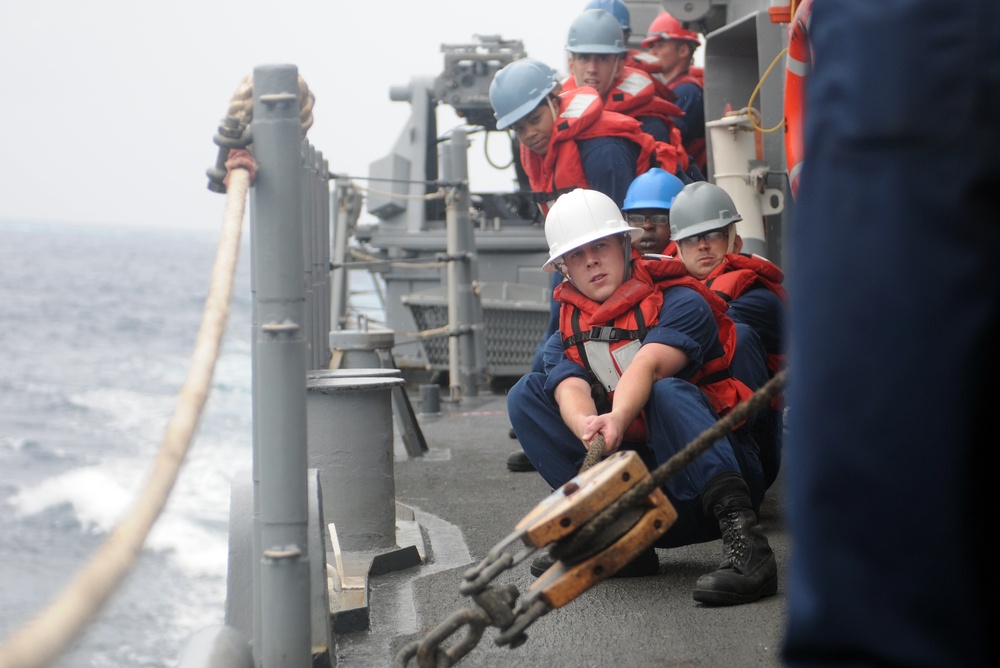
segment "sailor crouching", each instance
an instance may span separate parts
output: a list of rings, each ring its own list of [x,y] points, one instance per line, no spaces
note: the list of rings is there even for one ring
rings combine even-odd
[[[636,450],[651,469],[658,467],[753,392],[728,370],[735,348],[735,325],[724,313],[727,305],[690,274],[679,260],[642,258],[630,245],[643,230],[627,226],[617,205],[603,193],[581,189],[560,196],[546,217],[545,231],[551,254],[543,269],[561,272],[567,279],[554,292],[560,303],[560,329],[546,343],[543,372],[527,373],[508,394],[508,414],[526,454],[553,490],[578,474],[591,441],[599,432],[604,437],[606,454],[624,448]],[[755,446],[745,427],[735,430],[668,480],[663,489],[678,512],[678,519],[655,547],[672,547],[723,538],[723,559],[718,569],[697,579],[693,599],[712,606],[748,603],[777,592],[777,563],[756,514],[764,492],[763,474]],[[658,561],[652,548],[632,561],[630,575],[650,575],[658,572]],[[532,565],[533,574],[545,571],[545,563]]]

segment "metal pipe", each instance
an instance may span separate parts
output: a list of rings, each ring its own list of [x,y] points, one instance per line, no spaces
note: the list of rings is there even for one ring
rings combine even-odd
[[[448,261],[446,272],[447,281],[446,286],[449,336],[448,341],[449,391],[450,400],[461,401],[462,392],[461,373],[461,353],[456,332],[460,326],[458,300],[459,290],[458,285],[457,262],[453,259]],[[455,253],[459,244],[457,215],[454,209],[455,189],[450,188],[446,197],[446,251],[450,256]],[[439,150],[439,159],[442,179],[449,181],[454,179],[453,153],[451,149],[454,138],[441,143]]]
[[[308,142],[302,141],[300,147],[300,165],[301,173],[299,195],[300,200],[302,232],[301,239],[301,261],[304,302],[302,326],[302,330],[306,346],[306,368],[315,368],[314,352],[315,332],[314,304],[315,302],[313,273],[314,223],[314,216],[312,195],[313,177],[312,169],[314,149]]]
[[[258,483],[260,587],[260,636],[254,639],[255,652],[264,668],[307,666],[311,660],[307,526],[308,518],[306,464],[306,392],[303,380],[306,370],[306,344],[304,339],[303,248],[301,183],[302,171],[297,68],[290,65],[273,65],[254,68],[253,105],[254,156],[260,167],[255,181],[251,223],[253,243],[252,271],[256,288],[254,305],[257,315],[254,334],[255,408],[259,413],[255,425]]]
[[[324,159],[322,152],[317,151],[317,169],[318,185],[316,193],[319,215],[318,223],[319,225],[318,262],[316,270],[321,287],[318,303],[320,316],[319,321],[321,326],[318,344],[320,351],[320,366],[326,366],[331,356],[328,338],[328,332],[332,328],[330,308],[330,274],[328,269],[330,260],[330,234],[331,230],[330,209],[330,189],[328,161]]]
[[[343,267],[346,257],[346,253],[349,218],[348,206],[349,202],[348,190],[349,180],[343,177],[337,177],[333,204],[334,222],[332,261],[336,268],[331,271],[331,330],[338,330],[343,329],[346,321],[347,269]]]
[[[450,260],[448,268],[449,322],[452,333],[449,343],[449,362],[451,377],[452,398],[455,399],[455,388],[458,383],[464,396],[473,397],[478,396],[479,377],[482,371],[478,364],[475,321],[476,306],[479,301],[474,288],[475,241],[473,227],[469,214],[470,206],[467,159],[468,143],[466,131],[458,127],[452,131],[450,140],[441,147],[441,159],[443,177],[447,180],[458,184],[448,198],[446,212],[447,238],[447,252],[450,256],[463,258]],[[456,350],[457,363],[453,360],[452,349]]]

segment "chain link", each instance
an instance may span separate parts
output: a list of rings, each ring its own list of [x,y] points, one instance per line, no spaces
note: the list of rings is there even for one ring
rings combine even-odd
[[[394,668],[406,668],[410,660],[416,656],[418,668],[450,668],[473,649],[481,639],[487,626],[495,626],[501,630],[494,640],[498,646],[518,647],[527,640],[526,628],[555,608],[534,590],[515,607],[521,592],[514,585],[498,588],[489,585],[499,574],[521,563],[537,551],[538,547],[527,547],[512,555],[507,549],[525,537],[525,530],[514,532],[492,548],[484,560],[464,573],[459,592],[470,597],[480,608],[467,608],[454,613],[430,632],[423,640],[409,643],[395,657]],[[787,371],[783,370],[753,396],[707,430],[669,460],[652,472],[651,476],[626,492],[599,512],[579,530],[555,543],[555,556],[564,556],[595,553],[606,547],[610,536],[619,535],[623,529],[635,524],[636,508],[649,493],[751,414],[765,407],[784,387]],[[465,626],[470,627],[464,638],[447,649],[442,649],[442,644]]]

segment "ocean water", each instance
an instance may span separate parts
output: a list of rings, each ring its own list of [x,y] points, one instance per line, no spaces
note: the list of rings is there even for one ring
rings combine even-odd
[[[0,638],[7,637],[47,605],[87,561],[130,506],[149,471],[188,368],[214,261],[218,230],[186,231],[0,223]],[[249,240],[244,237],[226,334],[210,397],[194,442],[167,508],[150,535],[138,565],[92,625],[57,665],[63,667],[174,666],[188,638],[197,630],[223,621],[230,484],[235,471],[251,466],[251,420]]]

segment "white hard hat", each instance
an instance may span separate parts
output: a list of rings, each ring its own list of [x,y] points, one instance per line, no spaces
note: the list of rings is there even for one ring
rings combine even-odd
[[[557,271],[555,265],[564,254],[604,237],[626,233],[633,240],[644,234],[643,228],[633,228],[627,225],[620,210],[611,198],[598,191],[583,189],[576,189],[559,197],[548,212],[545,222],[545,233],[549,248],[549,259],[543,266],[543,270],[547,272]]]

